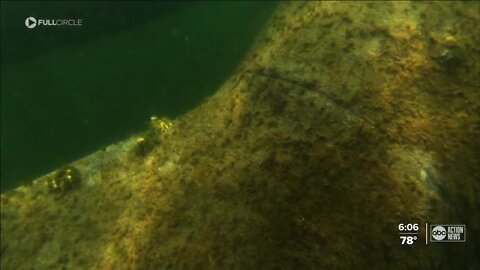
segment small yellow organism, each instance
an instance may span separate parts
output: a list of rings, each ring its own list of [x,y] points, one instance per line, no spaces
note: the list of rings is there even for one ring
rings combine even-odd
[[[63,168],[56,171],[52,177],[48,179],[45,183],[46,187],[52,192],[64,192],[73,188],[79,184],[81,179],[79,171],[75,168],[70,166],[69,167]]]
[[[447,46],[453,47],[458,45],[458,43],[457,39],[453,36],[448,35],[448,36],[445,37],[444,41]]]
[[[167,118],[159,118],[155,116],[152,116],[150,119],[152,127],[156,130],[166,131],[172,127],[173,125],[172,121]]]
[[[134,153],[139,156],[145,156],[153,147],[152,140],[146,140],[145,137],[137,137],[135,140],[136,143],[134,149]]]
[[[159,118],[153,115],[150,119],[150,127],[142,136],[135,139],[135,145],[132,150],[132,151],[136,156],[143,157],[147,155],[152,149],[162,141],[162,137],[170,130],[173,125],[172,121],[166,118]]]

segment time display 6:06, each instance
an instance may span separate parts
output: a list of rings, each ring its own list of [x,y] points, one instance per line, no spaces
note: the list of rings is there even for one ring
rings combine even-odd
[[[418,231],[419,227],[419,225],[417,223],[413,224],[404,224],[402,223],[398,225],[399,232],[400,231]]]

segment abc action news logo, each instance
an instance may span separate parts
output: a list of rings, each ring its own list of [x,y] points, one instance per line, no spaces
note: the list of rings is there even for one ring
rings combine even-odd
[[[32,29],[38,26],[82,26],[83,21],[81,20],[83,19],[37,19],[34,17],[29,17],[25,19],[25,26],[30,29]]]
[[[456,225],[450,224],[452,225],[430,225],[430,242],[466,242],[466,225]]]

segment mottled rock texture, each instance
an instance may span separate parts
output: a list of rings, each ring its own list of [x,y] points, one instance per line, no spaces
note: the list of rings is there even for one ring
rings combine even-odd
[[[480,66],[479,3],[411,2],[297,2],[282,4],[236,71],[215,94],[191,112],[177,119],[167,128],[152,127],[140,141],[135,137],[102,150],[72,164],[80,173],[81,185],[64,193],[51,193],[44,185],[56,172],[36,180],[33,184],[1,195],[1,269],[478,269],[480,245],[480,168]],[[467,225],[467,242],[463,244],[425,244],[425,223],[459,223]],[[398,223],[420,223],[419,238],[413,246],[400,246]]]

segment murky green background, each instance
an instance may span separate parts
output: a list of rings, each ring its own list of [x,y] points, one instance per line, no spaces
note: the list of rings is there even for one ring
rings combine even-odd
[[[173,118],[190,110],[215,91],[236,67],[275,7],[276,3],[268,2],[92,2],[1,2],[1,190],[3,191],[28,182],[56,168],[142,130],[151,115],[167,116]],[[24,22],[29,15],[38,19],[83,18],[83,27],[38,27],[31,29],[26,28]]]

